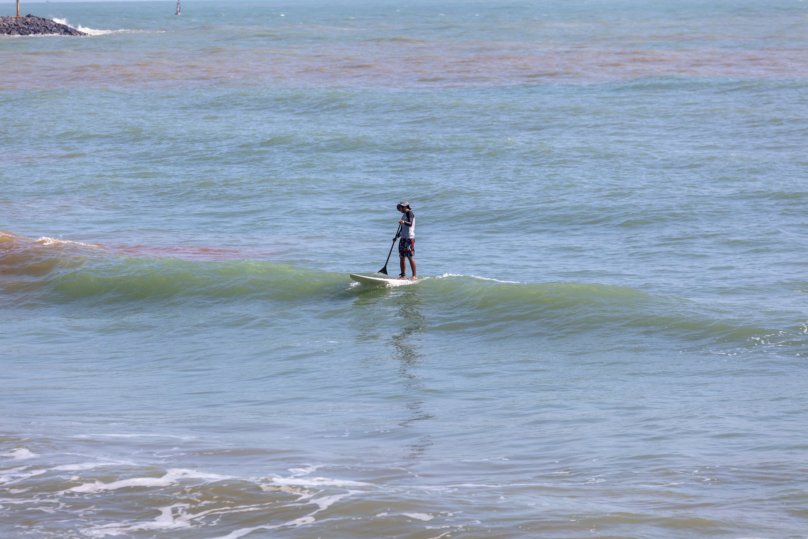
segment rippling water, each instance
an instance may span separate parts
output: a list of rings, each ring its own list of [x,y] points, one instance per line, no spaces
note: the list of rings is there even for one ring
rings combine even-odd
[[[808,4],[798,1],[666,2],[410,2],[313,0],[301,2],[184,2],[184,16],[174,18],[172,2],[33,4],[22,9],[81,27],[93,36],[0,38],[0,513],[0,537],[35,537],[566,538],[803,537],[808,526],[807,257]],[[417,216],[419,285],[389,289],[357,287],[346,274],[381,268],[399,217],[394,206],[409,199]]]

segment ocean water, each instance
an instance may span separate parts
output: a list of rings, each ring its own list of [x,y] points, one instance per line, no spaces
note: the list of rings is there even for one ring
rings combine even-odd
[[[94,35],[84,38],[0,37],[0,470],[0,538],[270,538],[803,538],[808,536],[808,371],[808,3],[797,0],[695,2],[667,0],[510,1],[306,0],[293,2],[183,2],[183,16],[173,16],[174,2],[23,3],[23,12],[63,20]],[[409,199],[417,218],[418,285],[393,288],[358,287],[347,275],[381,268],[399,219],[394,204]]]

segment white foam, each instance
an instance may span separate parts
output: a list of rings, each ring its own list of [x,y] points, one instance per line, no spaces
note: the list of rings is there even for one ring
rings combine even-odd
[[[103,35],[113,33],[117,31],[109,30],[98,30],[85,27],[78,25],[75,29],[81,32],[88,34],[92,36]],[[67,19],[54,18],[53,21],[59,24],[70,26]],[[118,30],[119,32],[123,30]]]
[[[284,477],[276,477],[267,479],[272,482],[272,486],[288,486],[311,487],[318,487],[329,486],[338,487],[361,486],[368,486],[367,483],[358,482],[346,480],[341,480],[318,477],[307,479],[296,477],[282,478]]]
[[[82,471],[104,466],[111,466],[119,464],[115,462],[99,462],[97,463],[86,463],[82,464],[62,465],[53,468],[52,471]]]
[[[451,534],[452,533],[460,530],[455,529],[451,529],[451,530],[441,534],[433,538],[434,539],[440,539]],[[447,525],[447,527],[442,527],[437,529],[444,529],[448,527]],[[434,529],[436,528],[427,527],[427,529]]]
[[[25,466],[11,469],[5,471],[4,475],[0,475],[0,485],[8,485],[17,483],[28,478],[43,474],[47,471],[45,469],[41,469],[30,471],[26,471],[30,467]]]
[[[81,532],[90,537],[103,537],[109,535],[115,536],[127,534],[133,531],[164,530],[173,530],[192,527],[188,521],[193,517],[181,511],[178,512],[178,517],[174,517],[174,509],[177,508],[183,509],[189,506],[185,504],[176,504],[171,506],[158,509],[161,514],[152,521],[136,523],[129,525],[118,523],[114,523],[84,530]]]
[[[98,30],[85,27],[79,25],[76,29],[81,32],[94,36],[114,33],[116,31],[108,30]],[[118,30],[119,33],[122,30]]]
[[[244,528],[234,531],[227,535],[216,539],[237,539],[258,530],[272,530],[284,527],[297,527],[315,522],[315,517],[308,515],[283,524],[259,526],[250,528]]]
[[[135,478],[122,480],[109,483],[104,483],[97,481],[93,483],[86,483],[67,490],[69,491],[83,493],[93,493],[114,490],[131,487],[164,487],[176,484],[179,479],[200,479],[216,481],[228,479],[233,477],[223,475],[202,473],[193,470],[179,469],[171,469],[163,477],[157,478]]]
[[[313,465],[305,467],[288,469],[293,474],[289,477],[282,477],[276,476],[265,479],[271,482],[273,486],[319,487],[329,486],[338,487],[363,486],[368,486],[368,484],[354,481],[333,479],[320,477],[306,478],[301,477],[311,474],[323,466],[320,465]]]
[[[40,243],[45,246],[48,246],[64,244],[80,245],[81,246],[97,248],[101,248],[101,245],[92,244],[88,244],[80,242],[59,239],[43,236],[38,239],[35,243]]]
[[[291,505],[299,507],[316,506],[309,512],[284,523],[238,529],[226,535],[226,539],[237,539],[257,531],[267,531],[286,528],[294,528],[309,525],[316,521],[316,515],[332,506],[341,500],[362,491],[356,490],[346,490],[339,494],[322,496],[323,487],[363,486],[368,484],[355,481],[339,480],[320,477],[304,477],[316,471],[320,466],[308,466],[289,469],[290,477],[263,478],[254,480],[260,482],[270,482],[273,487],[284,489],[289,485],[303,487],[318,487],[312,490],[304,489],[300,491],[289,490],[297,495],[297,501]],[[160,515],[152,520],[137,522],[127,521],[105,524],[81,530],[86,537],[129,536],[141,531],[156,533],[192,528],[204,515],[232,512],[219,507],[196,513],[190,513],[190,504],[177,504],[159,509]],[[233,477],[185,469],[170,469],[161,477],[138,477],[105,483],[98,481],[82,484],[64,492],[85,493],[97,493],[132,487],[161,488],[177,484],[184,479],[199,479],[207,481],[217,481]],[[104,462],[66,465],[57,467],[62,470],[82,470],[108,464]],[[235,511],[262,511],[266,509],[265,503],[241,508]],[[431,518],[429,515],[416,514],[415,519],[424,516]],[[25,471],[23,467],[14,471]]]
[[[352,493],[350,491],[349,493],[337,495],[327,496],[321,498],[311,499],[308,503],[315,504],[319,507],[318,512],[326,509],[341,499],[348,496]]]
[[[307,475],[313,472],[322,467],[321,465],[313,465],[303,468],[294,468],[288,469],[294,476]]]
[[[318,509],[307,515],[282,524],[261,526],[236,530],[227,535],[218,539],[237,539],[257,530],[272,530],[284,527],[297,527],[314,523],[316,520],[314,515],[324,510],[337,501],[350,495],[356,493],[356,491],[349,491],[348,493],[324,497],[310,500],[308,503],[317,505]]]
[[[59,504],[59,500],[47,500],[37,497],[29,499],[23,499],[19,498],[13,499],[0,499],[0,504],[19,505],[23,506],[36,504]],[[9,493],[14,494],[16,490],[18,492],[16,493],[29,491],[31,489],[8,489]],[[41,506],[37,510],[43,510]]]
[[[404,513],[403,515],[411,518],[423,521],[428,521],[433,519],[434,517],[430,515],[421,513]]]
[[[192,522],[210,514],[227,513],[231,514],[241,512],[264,510],[267,505],[261,504],[235,510],[216,508],[190,514],[185,511],[190,508],[190,504],[175,504],[164,508],[159,508],[160,515],[151,521],[132,523],[113,523],[82,530],[85,535],[92,537],[103,537],[109,535],[127,535],[134,531],[167,530],[186,529],[192,527]]]
[[[131,487],[162,487],[175,484],[175,480],[164,477],[162,478],[136,478],[112,482],[113,483],[104,483],[97,481],[93,483],[87,483],[68,489],[70,491],[84,493],[93,493]]]
[[[11,458],[15,460],[24,460],[34,458],[39,455],[32,452],[26,448],[20,448],[8,453],[2,454],[2,456]]]

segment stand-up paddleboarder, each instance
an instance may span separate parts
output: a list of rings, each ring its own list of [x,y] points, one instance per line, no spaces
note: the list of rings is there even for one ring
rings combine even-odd
[[[416,263],[414,259],[415,225],[415,216],[407,201],[403,201],[397,205],[398,211],[402,212],[402,219],[398,222],[401,226],[399,232],[394,240],[400,237],[399,245],[400,265],[400,271],[399,279],[406,279],[406,260],[409,259],[410,264],[412,271],[412,281],[417,279]]]

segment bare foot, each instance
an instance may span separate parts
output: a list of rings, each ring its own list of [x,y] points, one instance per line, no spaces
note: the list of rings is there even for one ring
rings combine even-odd
[[[400,280],[407,280],[406,276],[401,276],[397,279]]]
[[[418,279],[417,276],[412,276],[410,280],[416,280]]]

